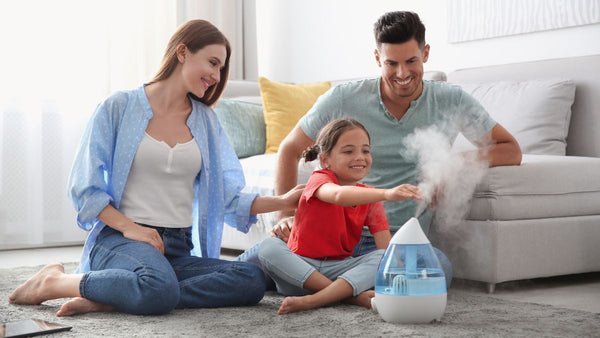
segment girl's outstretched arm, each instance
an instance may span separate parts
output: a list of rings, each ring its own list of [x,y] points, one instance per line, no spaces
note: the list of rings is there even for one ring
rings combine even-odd
[[[355,186],[341,186],[334,183],[325,183],[316,191],[315,196],[322,201],[343,206],[351,206],[372,203],[387,200],[403,200],[408,198],[423,199],[420,195],[417,187],[409,184],[403,184],[393,188],[385,189],[370,188]]]

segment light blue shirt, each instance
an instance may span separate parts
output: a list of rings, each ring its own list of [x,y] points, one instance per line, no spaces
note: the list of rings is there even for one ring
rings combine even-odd
[[[90,271],[89,255],[98,235],[105,225],[97,219],[98,215],[109,203],[118,209],[133,159],[149,122],[153,114],[143,86],[135,90],[117,92],[98,105],[84,133],[75,158],[68,184],[68,194],[77,212],[77,224],[83,229],[89,232],[83,251],[78,272]],[[213,110],[200,102],[191,99],[192,111],[186,122],[199,147],[202,158],[201,170],[194,182],[193,230],[194,254],[203,257],[219,258],[220,247],[224,222],[246,233],[257,220],[256,215],[250,215],[250,208],[256,194],[240,193],[245,184],[242,168],[232,147]]]
[[[400,119],[396,119],[387,109],[383,103],[380,91],[380,78],[376,78],[342,84],[332,88],[320,97],[309,111],[298,123],[307,136],[315,141],[321,128],[334,119],[345,117],[351,117],[363,124],[370,134],[371,140],[372,168],[361,183],[380,188],[388,188],[407,183],[417,185],[418,165],[418,157],[406,155],[404,147],[404,139],[416,130],[435,126],[445,135],[449,143],[453,143],[459,132],[463,133],[467,139],[474,141],[483,137],[497,124],[476,100],[457,86],[443,82],[423,81],[423,92],[416,100],[412,101],[406,114]],[[384,205],[390,226],[390,230],[394,232],[415,214],[415,200],[404,201],[385,201]],[[432,219],[432,210],[427,210],[419,219],[426,234]]]

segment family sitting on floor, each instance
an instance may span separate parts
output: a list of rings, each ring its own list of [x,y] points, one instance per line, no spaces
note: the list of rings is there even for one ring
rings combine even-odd
[[[114,93],[97,106],[79,145],[69,180],[69,195],[77,211],[77,225],[89,232],[77,273],[67,274],[60,263],[47,265],[8,296],[11,304],[39,304],[49,299],[70,298],[58,311],[58,317],[98,311],[117,311],[135,314],[165,314],[174,309],[254,305],[262,299],[267,288],[274,283],[278,292],[286,296],[279,310],[280,314],[311,309],[342,301],[370,308],[377,267],[392,234],[415,213],[415,201],[424,199],[417,187],[417,160],[398,155],[404,139],[416,129],[452,121],[458,129],[446,133],[453,140],[460,131],[481,148],[475,151],[492,166],[520,164],[522,152],[513,136],[491,118],[479,103],[455,85],[423,80],[423,65],[429,57],[429,46],[425,42],[425,28],[417,14],[410,12],[392,12],[383,14],[375,24],[375,60],[381,69],[381,77],[336,86],[323,95],[280,145],[275,181],[275,197],[243,193],[244,179],[242,168],[212,108],[223,92],[228,77],[231,48],[225,36],[207,20],[193,20],[181,25],[169,41],[160,69],[151,81],[133,90]],[[257,213],[283,211],[271,237],[247,250],[234,261],[219,260],[221,234],[224,222],[246,232],[255,221]],[[314,171],[306,185],[296,186],[297,172],[283,168],[296,168],[301,157],[308,161],[319,159],[322,169]],[[452,267],[442,251],[436,250],[449,284],[452,278]],[[418,219],[426,231],[430,226],[433,211],[430,207]]]

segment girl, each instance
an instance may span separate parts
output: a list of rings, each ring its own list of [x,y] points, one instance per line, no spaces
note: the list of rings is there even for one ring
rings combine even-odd
[[[389,189],[377,189],[358,183],[369,171],[371,162],[369,134],[361,124],[353,119],[345,118],[332,121],[320,131],[316,144],[305,151],[303,155],[306,161],[311,161],[319,157],[323,169],[313,172],[300,199],[293,228],[288,243],[274,237],[265,239],[259,247],[259,259],[276,284],[278,292],[285,295],[303,295],[299,297],[286,297],[277,313],[282,314],[316,308],[335,302],[347,299],[350,303],[370,308],[370,300],[374,295],[374,291],[366,291],[373,287],[378,264],[391,238],[386,216],[381,201],[411,198],[422,199],[416,186],[405,184]],[[378,250],[355,258],[351,256],[361,236],[363,225],[367,225],[374,238]]]
[[[302,189],[296,189],[282,196],[264,197],[241,193],[244,184],[243,173],[234,151],[211,108],[223,91],[227,80],[231,50],[228,41],[220,31],[206,20],[192,20],[181,26],[170,40],[161,67],[152,81],[135,90],[118,92],[109,97],[97,107],[85,132],[76,156],[69,181],[69,195],[78,213],[77,220],[79,227],[90,231],[84,247],[79,273],[66,275],[61,264],[49,264],[9,295],[9,302],[15,304],[39,304],[45,300],[75,296],[60,308],[57,315],[63,316],[89,312],[117,310],[133,314],[164,314],[175,308],[231,306],[257,304],[264,295],[264,276],[261,270],[252,264],[219,260],[220,238],[224,221],[246,233],[257,217],[252,214],[295,208]],[[193,248],[201,257],[192,256],[190,252]]]

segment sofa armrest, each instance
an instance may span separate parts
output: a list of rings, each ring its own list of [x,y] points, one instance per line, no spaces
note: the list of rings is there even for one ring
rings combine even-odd
[[[523,154],[521,166],[501,166],[490,168],[485,178],[477,187],[475,194],[485,194],[489,193],[504,194],[521,194],[525,193],[546,194],[561,194],[585,191],[600,191],[600,158],[589,157]]]
[[[257,81],[243,80],[229,80],[222,96],[223,98],[246,97],[260,96],[260,89]],[[423,75],[423,80],[446,81],[447,77],[445,73],[441,71],[425,71]],[[332,86],[351,81],[355,81],[364,79],[368,77],[360,78],[334,80],[331,81]]]
[[[229,80],[222,95],[223,98],[245,97],[260,96],[260,90],[258,82],[254,81],[240,80]]]
[[[600,158],[567,156],[539,155],[524,154],[522,164],[518,166],[506,166],[489,168],[487,173],[474,192],[467,220],[509,220],[580,216],[600,214],[600,174]]]
[[[442,81],[444,82],[447,81],[447,77],[445,73],[441,71],[425,71],[423,75],[423,79],[425,80]]]

